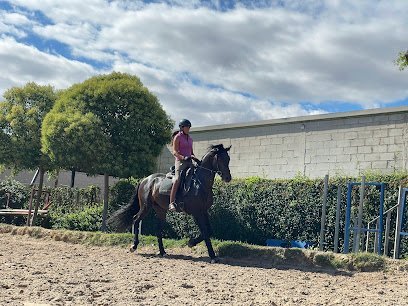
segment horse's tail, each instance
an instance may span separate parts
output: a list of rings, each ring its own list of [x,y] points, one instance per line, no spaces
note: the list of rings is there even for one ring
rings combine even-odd
[[[129,229],[133,222],[133,216],[138,213],[139,209],[140,209],[138,193],[139,187],[139,183],[135,188],[135,189],[131,198],[128,204],[120,208],[120,209],[113,213],[111,217],[107,221],[108,225],[110,229],[119,232],[124,232]]]

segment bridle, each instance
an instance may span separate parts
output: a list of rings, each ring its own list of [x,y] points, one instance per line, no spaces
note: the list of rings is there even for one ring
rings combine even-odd
[[[215,152],[216,153],[215,156],[216,160],[217,160],[216,164],[217,168],[217,170],[210,169],[202,166],[198,164],[195,166],[198,168],[200,168],[211,172],[212,173],[220,175],[222,178],[222,173],[220,169],[219,170],[218,159],[218,153],[219,152]],[[204,160],[204,159],[209,153],[215,151],[211,151],[207,152],[203,157],[202,160]]]

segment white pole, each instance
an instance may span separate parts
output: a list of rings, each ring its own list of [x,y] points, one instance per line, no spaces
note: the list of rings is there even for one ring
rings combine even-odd
[[[384,249],[383,254],[384,256],[388,256],[389,241],[390,225],[391,215],[391,211],[388,211],[387,214],[386,221],[385,236]]]

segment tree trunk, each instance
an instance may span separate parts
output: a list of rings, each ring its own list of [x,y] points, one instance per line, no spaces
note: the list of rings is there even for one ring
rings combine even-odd
[[[43,186],[44,178],[45,171],[43,167],[40,167],[39,169],[39,173],[40,179],[37,194],[36,198],[35,207],[31,223],[31,226],[35,225],[41,200]]]
[[[71,180],[70,187],[73,188],[74,186],[75,180],[75,176],[76,172],[75,169],[72,169],[71,176]]]
[[[59,179],[59,169],[56,174],[56,178],[54,182],[54,188],[57,188],[58,187]]]
[[[107,220],[108,205],[109,195],[109,176],[106,172],[104,175],[104,204],[103,211],[102,222],[101,231],[106,232],[107,230],[106,220]]]

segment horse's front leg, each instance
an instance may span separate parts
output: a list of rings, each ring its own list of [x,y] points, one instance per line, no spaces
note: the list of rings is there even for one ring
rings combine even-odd
[[[209,217],[207,212],[206,212],[202,215],[194,217],[196,221],[201,233],[201,235],[194,240],[196,241],[200,240],[198,239],[204,240],[206,245],[211,262],[212,263],[218,262],[218,260],[216,256],[210,239],[211,231],[211,227],[209,221]]]
[[[190,238],[188,242],[188,247],[192,248],[193,247],[195,246],[204,240],[204,239],[201,233],[200,234],[200,235],[194,238]]]
[[[156,235],[158,240],[159,251],[159,255],[162,256],[166,256],[166,253],[164,249],[163,240],[163,232],[165,220],[159,217],[157,217],[157,231]]]
[[[195,246],[201,242],[204,241],[204,238],[201,232],[201,227],[200,229],[200,235],[194,238],[190,238],[188,242],[188,246],[190,247],[194,247]],[[203,217],[203,221],[207,230],[209,237],[211,237],[213,233],[212,232],[211,224],[210,224],[208,212],[205,212]],[[199,221],[197,217],[194,217],[194,219],[197,225],[199,225]]]

